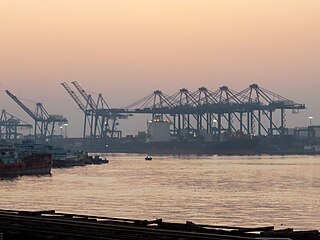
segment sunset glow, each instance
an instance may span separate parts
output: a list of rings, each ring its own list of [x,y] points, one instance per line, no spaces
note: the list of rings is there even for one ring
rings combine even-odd
[[[61,82],[79,81],[85,88],[95,93],[103,93],[113,107],[125,106],[157,89],[172,94],[184,87],[193,91],[202,85],[214,90],[225,84],[235,90],[242,90],[253,82],[296,101],[305,103],[308,109],[294,125],[306,124],[308,115],[315,115],[314,122],[320,123],[320,113],[318,109],[320,82],[320,0],[281,0],[258,1],[254,0],[201,1],[181,0],[160,1],[140,0],[101,1],[73,0],[62,1],[22,0],[18,1],[2,0],[0,4],[0,60],[1,108],[10,108],[19,115],[20,111],[4,93],[4,89],[10,89],[19,96],[43,102],[53,111],[77,119],[77,108],[60,86]],[[70,129],[72,135],[72,125]]]

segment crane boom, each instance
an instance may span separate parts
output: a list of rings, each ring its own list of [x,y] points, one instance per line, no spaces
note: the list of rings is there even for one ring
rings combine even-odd
[[[7,95],[9,95],[23,110],[32,118],[36,121],[38,120],[37,116],[26,106],[14,95],[8,90],[6,90]]]
[[[76,103],[83,112],[85,112],[86,111],[86,107],[85,106],[77,96],[74,92],[68,85],[66,82],[64,82],[60,84],[65,88],[65,89],[71,97]]]
[[[93,110],[98,109],[98,107],[94,100],[92,99],[91,95],[87,94],[87,92],[83,89],[82,88],[78,82],[76,81],[72,81],[74,82],[71,82],[75,87],[78,91],[88,104]]]

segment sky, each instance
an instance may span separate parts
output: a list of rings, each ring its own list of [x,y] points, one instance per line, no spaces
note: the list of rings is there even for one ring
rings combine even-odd
[[[320,124],[319,94],[320,86],[320,0],[216,0],[116,0],[58,0],[54,1],[32,0],[0,0],[0,107],[28,122],[33,122],[5,93],[6,88],[20,98],[31,109],[35,109],[34,102],[42,102],[50,114],[62,114],[69,119],[68,131],[70,136],[82,136],[83,114],[59,83],[78,81],[82,87],[94,96],[100,92],[112,107],[124,107],[147,95],[158,89],[170,95],[182,88],[194,91],[203,86],[211,90],[215,90],[224,85],[236,91],[241,91],[253,83],[300,103],[306,104],[307,110],[301,111],[299,115],[287,115],[287,127],[308,125],[308,116],[313,116],[313,124]],[[121,121],[120,129],[127,133],[135,132],[146,129],[145,120],[135,121]]]

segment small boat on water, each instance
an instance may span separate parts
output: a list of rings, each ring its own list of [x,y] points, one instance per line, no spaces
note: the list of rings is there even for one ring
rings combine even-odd
[[[86,160],[86,164],[102,164],[109,163],[109,160],[106,159],[102,159],[101,157],[97,155],[92,155],[94,156],[88,156]]]
[[[51,174],[52,160],[51,154],[47,153],[37,153],[25,152],[21,153],[14,146],[6,145],[0,145],[0,177],[13,177],[21,175],[34,175]]]
[[[144,157],[146,158],[144,159],[149,161],[152,160],[152,157],[148,155],[149,156]]]

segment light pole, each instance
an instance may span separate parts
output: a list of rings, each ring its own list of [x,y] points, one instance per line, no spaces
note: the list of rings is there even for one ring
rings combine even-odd
[[[311,116],[308,117],[309,121],[309,126],[312,126],[312,121],[313,117]]]
[[[67,138],[67,128],[68,124],[66,123],[64,124],[65,128],[65,138]]]
[[[217,121],[215,118],[213,121],[214,132],[216,135],[217,125],[216,127]]]
[[[63,126],[60,126],[60,131],[62,138],[63,136]]]

